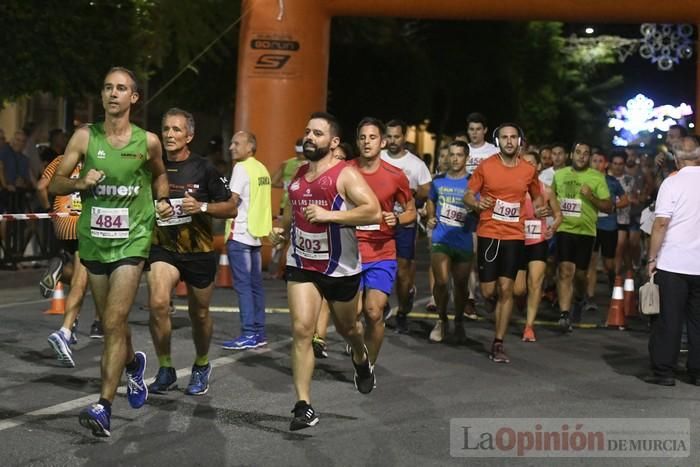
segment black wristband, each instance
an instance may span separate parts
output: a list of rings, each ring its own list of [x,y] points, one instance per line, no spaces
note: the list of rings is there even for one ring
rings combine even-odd
[[[165,202],[171,206],[172,206],[171,201],[169,197],[161,197],[157,199],[157,202],[165,201]]]

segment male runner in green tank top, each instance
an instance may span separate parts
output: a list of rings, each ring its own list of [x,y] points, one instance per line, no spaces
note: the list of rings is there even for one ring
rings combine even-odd
[[[133,351],[128,323],[128,315],[134,300],[144,263],[149,254],[155,219],[153,198],[157,199],[156,209],[160,218],[169,218],[173,212],[168,198],[169,190],[158,137],[130,123],[130,108],[140,98],[135,77],[130,70],[116,66],[106,74],[101,92],[102,103],[105,111],[105,122],[86,126],[77,130],[69,142],[63,158],[48,189],[58,196],[80,190],[83,208],[78,224],[79,254],[89,273],[89,281],[97,309],[104,326],[104,346],[101,364],[101,392],[99,401],[83,410],[79,417],[81,425],[91,429],[94,436],[110,436],[111,407],[124,367],[127,374],[127,398],[132,408],[140,408],[149,395],[143,379],[146,365],[145,353]],[[81,160],[84,166],[78,179],[69,179],[74,168]]]

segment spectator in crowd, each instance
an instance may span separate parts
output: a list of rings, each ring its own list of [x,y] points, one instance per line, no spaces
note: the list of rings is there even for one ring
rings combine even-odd
[[[655,272],[654,282],[659,285],[660,313],[652,328],[649,345],[652,374],[643,378],[646,383],[668,386],[675,385],[674,371],[680,351],[683,323],[687,325],[689,350],[686,370],[691,384],[700,385],[700,303],[697,299],[700,293],[700,218],[697,207],[700,203],[700,192],[697,188],[697,181],[700,174],[700,151],[696,149],[691,151],[675,150],[674,157],[679,169],[678,173],[665,179],[660,186],[655,206],[655,218],[648,253],[647,268],[650,275]]]
[[[62,129],[58,128],[50,131],[49,134],[49,146],[44,149],[39,156],[43,166],[46,166],[55,159],[58,155],[62,155],[66,147],[67,141],[67,137],[65,133]]]

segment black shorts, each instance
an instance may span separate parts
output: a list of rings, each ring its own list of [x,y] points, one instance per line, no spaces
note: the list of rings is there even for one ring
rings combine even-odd
[[[146,258],[138,257],[127,257],[114,262],[104,263],[99,261],[80,259],[81,263],[85,266],[89,273],[96,275],[105,275],[109,276],[119,267],[123,265],[138,265],[144,262]]]
[[[617,230],[619,231],[623,231],[627,232],[631,229],[630,228],[629,224],[617,224]]]
[[[498,277],[504,277],[515,279],[525,254],[524,240],[501,240],[484,237],[477,237],[477,259],[479,278],[480,282],[491,282],[496,281]]]
[[[59,243],[64,252],[65,252],[71,255],[74,255],[77,250],[78,252],[78,240],[74,239],[70,240],[59,240]]]
[[[618,235],[617,230],[610,231],[598,229],[593,250],[595,252],[601,251],[602,256],[609,259],[615,257]]]
[[[557,242],[557,258],[559,262],[570,262],[575,263],[577,269],[583,270],[587,270],[591,257],[595,240],[594,236],[581,235],[564,232],[556,232]]]
[[[285,280],[295,282],[311,282],[316,286],[322,296],[329,301],[336,301],[345,302],[350,301],[355,297],[359,290],[362,276],[361,273],[356,275],[341,277],[332,277],[315,271],[311,271],[289,266],[285,267]]]
[[[175,252],[165,249],[158,245],[152,245],[148,261],[149,265],[158,262],[165,262],[177,268],[182,280],[193,287],[201,289],[208,287],[215,279],[218,264],[216,252],[196,253],[188,253],[184,254]]]
[[[549,255],[549,245],[547,241],[543,241],[536,244],[526,245],[525,246],[524,254],[522,256],[522,260],[520,265],[519,270],[527,270],[528,264],[533,261],[539,261],[546,262]]]

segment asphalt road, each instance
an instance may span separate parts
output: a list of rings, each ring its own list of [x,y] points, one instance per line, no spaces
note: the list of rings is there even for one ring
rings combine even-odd
[[[686,384],[682,370],[676,387],[656,387],[639,381],[648,367],[646,325],[634,320],[630,330],[580,329],[563,336],[553,327],[539,326],[537,344],[519,342],[521,325],[514,324],[505,344],[512,361],[511,365],[494,364],[487,358],[493,327],[485,312],[479,321],[467,323],[467,345],[428,344],[427,337],[433,322],[422,316],[427,291],[426,254],[419,257],[418,298],[410,335],[398,335],[389,330],[376,369],[377,387],[370,395],[362,395],[353,388],[351,360],[341,352],[344,346],[338,334],[330,333],[330,358],[318,361],[312,388],[313,405],[321,416],[317,427],[295,432],[287,431],[295,398],[291,382],[289,318],[283,282],[266,280],[268,347],[239,353],[220,349],[219,343],[236,335],[240,324],[233,290],[217,289],[214,299],[214,343],[210,356],[214,367],[209,394],[199,397],[183,395],[194,356],[189,320],[182,310],[173,316],[173,361],[178,371],[180,389],[164,396],[152,396],[141,410],[130,409],[122,391],[113,404],[112,438],[98,439],[78,424],[77,413],[98,398],[101,342],[86,337],[95,310],[90,298],[85,301],[74,370],[59,367],[45,339],[59,325],[61,317],[43,315],[49,301],[39,299],[36,286],[0,289],[0,465],[102,465],[166,465],[170,466],[279,465],[311,466],[392,465],[700,465],[700,388]],[[534,423],[545,418],[587,419],[588,426],[603,426],[614,417],[630,428],[653,425],[649,418],[689,419],[690,441],[688,457],[635,458],[633,451],[616,458],[596,458],[570,451],[570,458],[458,457],[454,454],[476,456],[459,439],[463,419],[528,418]],[[148,313],[138,308],[148,299],[142,286],[130,318],[134,344],[147,353],[149,383],[158,366],[148,332]],[[542,317],[546,322],[556,316],[544,307]],[[597,322],[601,317],[584,317],[589,322]]]

